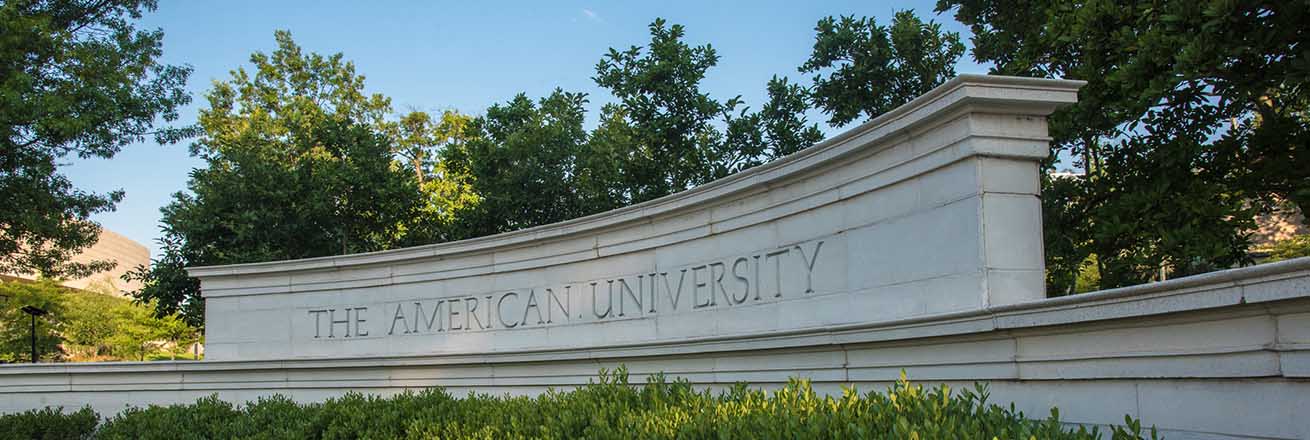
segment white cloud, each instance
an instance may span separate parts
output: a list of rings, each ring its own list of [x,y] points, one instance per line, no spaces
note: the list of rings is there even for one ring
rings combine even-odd
[[[604,21],[596,12],[586,8],[582,8],[581,13],[588,19],[597,22],[603,23]]]

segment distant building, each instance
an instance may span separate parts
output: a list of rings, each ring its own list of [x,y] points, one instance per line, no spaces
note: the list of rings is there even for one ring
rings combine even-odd
[[[145,246],[118,233],[102,228],[97,243],[72,258],[72,261],[84,263],[97,260],[116,261],[116,266],[108,271],[96,273],[84,278],[66,280],[62,285],[73,288],[87,290],[92,287],[106,286],[111,293],[123,297],[129,292],[139,289],[141,285],[139,281],[125,282],[121,276],[140,265],[148,265],[150,261],[150,252]],[[0,278],[33,280],[37,277],[33,274],[15,275],[11,274],[2,274]]]

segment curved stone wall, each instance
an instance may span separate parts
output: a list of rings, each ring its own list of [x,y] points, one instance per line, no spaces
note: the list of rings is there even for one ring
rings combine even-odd
[[[676,195],[580,219],[478,239],[377,253],[304,260],[189,269],[201,282],[207,305],[207,357],[216,360],[280,359],[486,353],[565,348],[586,349],[677,341],[755,336],[880,322],[971,310],[1044,298],[1037,162],[1048,155],[1045,114],[1074,101],[1081,82],[964,75],[888,114],[793,156]]]

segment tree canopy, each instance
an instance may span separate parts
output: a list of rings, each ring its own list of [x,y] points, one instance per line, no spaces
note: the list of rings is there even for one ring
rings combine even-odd
[[[138,299],[158,302],[161,315],[180,310],[193,325],[202,325],[201,302],[195,281],[187,278],[181,267],[303,258],[387,249],[400,243],[404,227],[419,209],[420,195],[410,170],[393,165],[393,141],[386,134],[391,101],[381,95],[365,93],[364,80],[340,54],[329,56],[303,53],[287,32],[276,32],[277,49],[270,54],[252,54],[253,74],[243,68],[232,71],[231,80],[216,82],[199,117],[200,135],[191,146],[193,153],[205,160],[206,168],[192,170],[187,192],[178,192],[163,211],[165,255],[149,267],[132,273],[146,285],[137,295]]]
[[[57,1],[11,0],[0,3],[0,272],[40,274],[46,276],[81,276],[112,267],[111,261],[76,263],[69,258],[95,243],[101,228],[89,219],[94,214],[112,210],[124,195],[121,190],[100,194],[77,189],[60,171],[60,162],[69,158],[111,158],[123,147],[152,135],[163,143],[186,133],[182,129],[153,130],[155,119],[176,120],[176,109],[190,100],[183,87],[191,68],[160,64],[163,34],[158,30],[137,30],[132,21],[156,7],[154,0]]]
[[[958,34],[941,30],[940,23],[924,22],[911,11],[896,12],[890,28],[878,25],[875,18],[847,16],[823,18],[815,27],[816,37],[811,56],[799,69],[803,73],[815,73],[813,97],[815,104],[830,116],[829,125],[842,126],[860,118],[870,119],[887,112],[925,93],[955,76],[954,66],[965,50]]]

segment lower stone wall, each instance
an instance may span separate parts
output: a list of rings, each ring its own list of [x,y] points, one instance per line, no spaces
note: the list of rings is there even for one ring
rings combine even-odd
[[[1158,427],[1169,439],[1267,438],[1310,438],[1310,278],[1310,258],[1103,292],[869,326],[822,328],[746,338],[689,340],[684,342],[575,351],[544,351],[480,355],[277,361],[233,361],[22,365],[0,366],[0,412],[6,413],[47,406],[79,407],[89,405],[107,416],[127,406],[189,402],[212,393],[235,403],[280,393],[302,401],[316,401],[354,391],[386,395],[440,385],[458,394],[469,392],[528,394],[585,384],[601,369],[626,365],[636,382],[656,372],[682,377],[704,387],[724,387],[743,380],[769,389],[783,385],[789,377],[809,377],[817,390],[838,393],[843,385],[882,390],[904,370],[917,383],[948,383],[958,389],[976,382],[988,382],[994,403],[1013,403],[1031,417],[1044,418],[1052,405],[1060,408],[1062,420],[1085,424],[1120,424],[1126,413]]]

